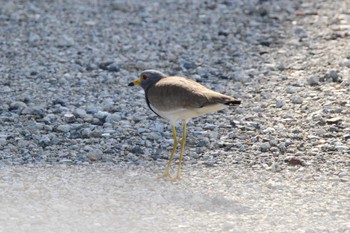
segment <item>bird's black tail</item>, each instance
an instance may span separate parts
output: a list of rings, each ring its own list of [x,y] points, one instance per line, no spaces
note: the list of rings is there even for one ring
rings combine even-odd
[[[232,106],[236,106],[241,104],[241,100],[231,100],[233,101],[228,101],[224,103],[225,105]]]

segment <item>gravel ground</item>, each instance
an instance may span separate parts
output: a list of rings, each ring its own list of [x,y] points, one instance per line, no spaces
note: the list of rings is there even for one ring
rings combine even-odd
[[[173,1],[76,1],[0,1],[0,179],[0,185],[7,191],[2,193],[0,221],[5,221],[0,231],[14,233],[17,226],[23,226],[23,232],[34,230],[45,232],[49,225],[30,217],[35,210],[41,210],[41,218],[60,223],[51,232],[63,232],[76,224],[77,230],[72,232],[83,232],[88,226],[95,227],[90,217],[99,219],[100,232],[145,232],[154,230],[180,232],[253,232],[350,232],[350,52],[350,0],[304,1]],[[169,125],[154,115],[146,106],[142,89],[126,87],[143,69],[156,69],[165,73],[186,76],[220,92],[242,99],[242,105],[236,109],[230,109],[195,119],[188,124],[188,138],[185,153],[183,179],[175,183],[155,178],[164,170],[173,143]],[[61,207],[68,211],[70,207],[81,214],[68,214],[64,211],[55,211],[47,207],[50,197],[62,202]],[[27,187],[49,192],[49,200],[42,196],[36,197]],[[73,190],[70,199],[66,201],[64,190]],[[103,207],[111,201],[116,204],[112,207]],[[124,219],[118,209],[127,213]]]

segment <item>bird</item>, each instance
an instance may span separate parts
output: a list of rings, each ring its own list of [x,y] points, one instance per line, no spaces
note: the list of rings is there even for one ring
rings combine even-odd
[[[144,89],[146,102],[148,106],[156,115],[169,121],[170,123],[173,136],[174,144],[165,170],[164,177],[179,179],[180,175],[186,139],[187,124],[190,119],[209,113],[215,112],[231,106],[237,106],[241,104],[241,100],[219,93],[208,88],[193,80],[178,76],[169,76],[157,70],[146,70],[141,72],[138,78],[132,82],[129,83],[128,86],[140,86]],[[170,173],[171,164],[178,146],[178,142],[175,125],[177,121],[183,121],[183,130],[180,153],[176,176],[172,177]]]

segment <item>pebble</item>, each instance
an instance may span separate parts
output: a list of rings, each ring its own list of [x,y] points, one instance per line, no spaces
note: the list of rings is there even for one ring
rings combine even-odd
[[[286,92],[289,94],[293,94],[297,92],[297,88],[295,87],[289,86],[286,88]]]
[[[8,143],[7,142],[6,138],[1,138],[0,136],[0,146],[4,146]]]
[[[336,124],[342,121],[342,118],[338,117],[332,117],[334,118],[326,119],[326,123],[331,124]]]
[[[58,131],[66,133],[70,131],[71,130],[71,126],[66,124],[64,125],[59,125],[57,128]]]
[[[79,108],[78,108],[74,110],[74,115],[79,118],[85,118],[87,117],[87,113],[85,109]]]
[[[119,123],[117,122],[121,121],[122,117],[121,119],[120,113],[114,113],[112,114],[108,114],[105,120],[105,122],[110,123]]]
[[[324,136],[326,134],[326,130],[324,129],[319,129],[316,131],[316,135],[320,136]]]
[[[276,100],[276,106],[277,108],[281,108],[285,105],[285,101],[280,99]]]
[[[65,113],[63,117],[64,117],[64,121],[67,123],[71,123],[75,122],[76,119],[74,114],[70,113]]]
[[[98,111],[98,112],[94,114],[94,117],[101,121],[106,121],[104,120],[108,117],[107,116],[111,115],[107,112],[103,111]]]
[[[270,142],[266,142],[261,144],[260,145],[260,149],[262,152],[266,152],[270,150],[271,146],[269,143]]]
[[[338,76],[338,72],[334,70],[330,70],[328,71],[327,71],[324,77],[324,79],[329,80],[333,82],[338,82],[338,83],[342,81],[339,75]]]
[[[341,67],[350,67],[350,59],[346,59],[342,60],[339,64]]]
[[[316,86],[320,84],[320,78],[317,76],[309,76],[311,77],[307,78],[307,83],[311,86]]]
[[[303,98],[299,96],[293,96],[292,99],[292,103],[295,104],[299,104],[303,103]]]
[[[24,102],[18,101],[14,101],[16,102],[11,102],[9,106],[9,110],[11,111],[16,110],[22,110],[28,107],[27,106]]]

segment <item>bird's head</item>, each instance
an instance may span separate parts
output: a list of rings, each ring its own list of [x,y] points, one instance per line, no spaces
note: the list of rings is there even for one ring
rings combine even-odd
[[[146,90],[151,86],[153,85],[161,79],[166,77],[166,75],[158,71],[154,70],[145,70],[140,74],[139,78],[128,84],[128,86],[140,86],[145,90]]]

